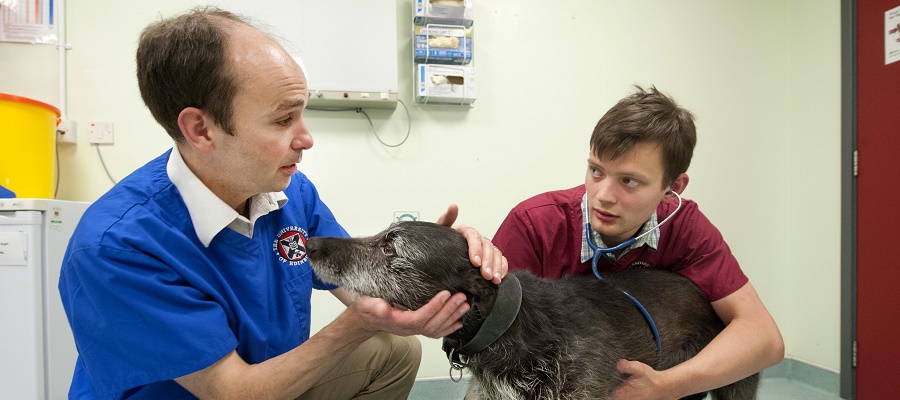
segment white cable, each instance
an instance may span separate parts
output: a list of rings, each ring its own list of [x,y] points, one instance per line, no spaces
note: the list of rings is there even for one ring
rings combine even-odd
[[[66,54],[67,48],[65,30],[65,0],[57,0],[53,18],[55,18],[57,29],[58,73],[59,85],[58,89],[60,114],[62,119],[68,119],[67,98],[67,61]],[[54,129],[55,144],[56,174],[54,193],[53,197],[57,198],[60,182],[59,134]]]
[[[398,101],[404,108],[406,112],[408,124],[408,127],[405,138],[399,143],[394,145],[386,144],[378,135],[370,118],[366,112],[361,108],[356,111],[362,113],[366,117],[368,121],[372,131],[378,141],[383,145],[387,147],[398,147],[404,144],[410,135],[411,127],[411,119],[409,111],[405,104],[399,98]]]
[[[99,144],[94,144],[95,147],[99,158],[103,167],[104,170],[107,176],[114,185],[118,183],[112,176],[109,171],[106,165],[101,153],[99,149]]]
[[[392,145],[384,142],[379,136],[376,131],[373,123],[370,117],[363,108],[359,107],[355,108],[327,108],[308,107],[309,110],[334,112],[347,111],[352,111],[363,114],[367,120],[371,131],[378,141],[383,145],[387,147],[398,147],[404,144],[410,136],[411,130],[411,116],[408,108],[402,100],[398,99],[398,101],[403,107],[406,113],[408,125],[406,135],[400,143]]]
[[[55,185],[53,198],[55,199],[57,197],[59,188],[60,180],[60,172],[59,149],[59,134],[54,130],[55,153],[56,169]]]

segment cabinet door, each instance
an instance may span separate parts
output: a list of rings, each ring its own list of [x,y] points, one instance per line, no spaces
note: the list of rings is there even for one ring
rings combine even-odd
[[[37,399],[44,398],[44,381],[42,300],[41,285],[42,273],[41,246],[40,239],[41,227],[40,223],[41,213],[37,211],[0,211],[0,314],[2,321],[0,332],[0,391],[5,399]]]

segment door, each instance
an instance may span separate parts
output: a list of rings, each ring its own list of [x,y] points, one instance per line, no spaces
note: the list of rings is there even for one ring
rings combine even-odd
[[[900,341],[896,338],[900,328],[898,313],[900,306],[900,258],[893,251],[900,243],[900,229],[897,202],[900,198],[900,104],[900,61],[889,64],[885,64],[885,12],[900,6],[900,0],[867,0],[856,2],[857,92],[857,140],[858,162],[857,191],[857,317],[856,338],[857,344],[856,399],[864,400],[894,397],[900,386],[896,380],[897,363],[900,358]],[[900,33],[894,32],[890,40],[900,38]]]

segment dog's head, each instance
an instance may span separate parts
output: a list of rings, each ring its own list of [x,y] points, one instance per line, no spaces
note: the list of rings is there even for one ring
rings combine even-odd
[[[393,224],[387,229],[371,237],[353,238],[313,237],[307,243],[307,250],[313,269],[321,279],[342,286],[352,294],[383,298],[393,305],[400,305],[409,309],[417,309],[426,303],[442,290],[448,290],[452,293],[463,292],[470,298],[494,293],[494,284],[481,277],[479,270],[469,262],[467,242],[464,237],[454,229],[429,222],[399,222]]]

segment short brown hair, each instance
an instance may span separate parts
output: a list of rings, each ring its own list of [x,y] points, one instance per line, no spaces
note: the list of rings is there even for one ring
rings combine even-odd
[[[233,132],[232,103],[237,90],[237,85],[227,58],[228,24],[233,23],[249,24],[243,17],[214,7],[197,7],[185,14],[151,23],[142,31],[136,56],[138,84],[142,98],[154,117],[175,141],[182,142],[184,138],[178,125],[178,115],[185,107],[195,107],[208,113],[214,122],[227,133]]]
[[[664,185],[669,185],[682,173],[686,172],[690,164],[696,142],[696,132],[692,113],[682,108],[672,99],[651,86],[648,91],[636,85],[636,91],[618,102],[597,122],[590,140],[591,152],[599,158],[605,156],[615,159],[641,143],[650,142],[660,143],[662,149],[664,174]]]

